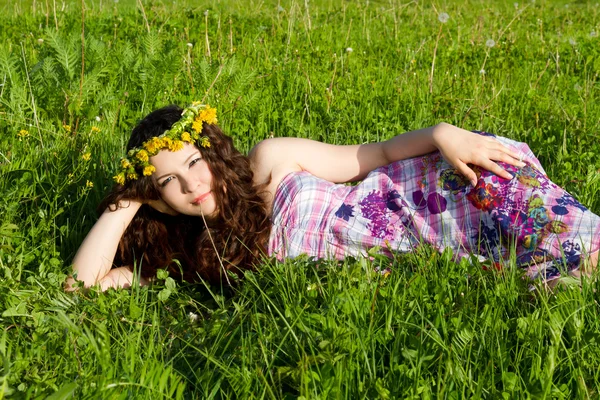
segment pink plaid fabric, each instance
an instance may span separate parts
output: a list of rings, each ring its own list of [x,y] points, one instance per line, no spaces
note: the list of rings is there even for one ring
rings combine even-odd
[[[290,174],[283,179],[275,196],[272,219],[273,224],[269,244],[269,253],[280,259],[306,254],[313,257],[342,259],[347,256],[365,256],[368,249],[378,245],[386,253],[410,251],[420,244],[427,243],[440,250],[450,247],[457,259],[474,254],[501,269],[513,251],[518,266],[526,269],[531,278],[554,279],[562,272],[576,270],[583,258],[600,247],[600,218],[588,210],[564,190],[549,180],[539,162],[527,145],[506,138],[496,137],[501,142],[519,153],[527,166],[520,169],[502,164],[515,178],[506,180],[484,170],[476,170],[479,180],[474,188],[436,152],[423,156],[397,162],[374,170],[356,186],[334,184],[304,172]]]

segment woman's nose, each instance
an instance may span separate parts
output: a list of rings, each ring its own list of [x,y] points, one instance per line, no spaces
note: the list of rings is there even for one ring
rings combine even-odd
[[[189,175],[183,176],[180,178],[181,182],[181,188],[184,193],[189,193],[194,191],[198,185],[198,181],[192,176],[188,174]]]

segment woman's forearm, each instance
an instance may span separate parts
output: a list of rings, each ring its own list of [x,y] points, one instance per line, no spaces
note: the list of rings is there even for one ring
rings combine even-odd
[[[82,281],[85,287],[94,285],[104,278],[108,274],[111,269],[120,239],[133,218],[141,206],[141,202],[130,200],[132,201],[122,201],[119,207],[112,212],[109,208],[105,211],[94,225],[82,243],[73,261],[73,272],[77,280]],[[71,289],[74,282],[73,278],[69,277],[66,284],[67,290]]]

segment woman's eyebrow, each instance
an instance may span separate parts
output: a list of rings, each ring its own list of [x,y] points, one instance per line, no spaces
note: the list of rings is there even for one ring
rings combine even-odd
[[[186,165],[191,158],[197,155],[199,155],[199,151],[197,151],[193,153],[182,163],[182,165]],[[171,175],[170,171],[169,173],[164,174],[159,177],[155,178],[158,180],[166,176]]]

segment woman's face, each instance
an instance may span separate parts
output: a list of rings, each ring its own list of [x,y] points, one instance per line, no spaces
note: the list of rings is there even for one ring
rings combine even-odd
[[[153,174],[153,178],[156,182],[164,202],[176,211],[185,215],[210,217],[216,215],[216,202],[212,190],[212,174],[206,162],[198,149],[192,144],[184,143],[184,149],[174,152],[163,150],[149,160],[156,170]]]

